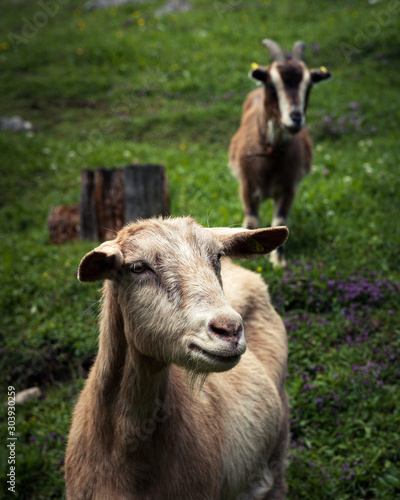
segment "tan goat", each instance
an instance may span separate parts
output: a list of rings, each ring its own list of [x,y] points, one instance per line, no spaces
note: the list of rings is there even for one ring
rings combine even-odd
[[[190,218],[151,219],[131,224],[120,231],[115,240],[104,243],[84,257],[80,264],[78,278],[85,282],[104,280],[98,356],[75,408],[66,455],[66,487],[68,500],[183,500],[284,499],[286,490],[284,475],[288,428],[288,409],[284,383],[287,359],[287,341],[283,323],[271,304],[266,285],[258,274],[232,264],[228,257],[245,258],[270,252],[287,240],[287,227],[252,230],[222,228],[205,229]]]
[[[303,126],[305,122],[305,114],[311,89],[316,83],[330,78],[330,74],[325,68],[309,70],[302,60],[304,46],[303,42],[296,42],[293,49],[293,58],[287,61],[281,49],[274,41],[267,39],[262,42],[270,51],[274,62],[266,68],[258,67],[252,71],[251,76],[263,84],[249,94],[244,104],[241,124],[230,145],[230,165],[233,172],[239,179],[242,200],[245,213],[243,227],[253,229],[259,227],[259,204],[267,198],[274,198],[274,212],[272,226],[286,225],[288,214],[294,199],[297,186],[303,177],[310,172],[312,157],[312,145],[308,135]],[[271,253],[271,260],[274,265],[285,265],[283,246],[276,251]]]

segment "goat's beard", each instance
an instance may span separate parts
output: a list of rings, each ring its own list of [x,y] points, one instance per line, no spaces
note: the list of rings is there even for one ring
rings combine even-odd
[[[207,378],[210,373],[199,372],[192,370],[185,370],[186,377],[186,381],[189,389],[191,398],[197,394],[201,391]]]

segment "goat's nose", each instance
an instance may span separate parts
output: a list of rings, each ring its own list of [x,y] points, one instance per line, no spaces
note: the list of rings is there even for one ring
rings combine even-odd
[[[213,335],[223,340],[236,343],[240,340],[243,335],[243,326],[241,321],[238,321],[226,319],[215,319],[209,322],[208,328],[209,332]]]
[[[290,113],[290,117],[293,122],[298,125],[299,124],[301,123],[302,119],[302,113],[299,111],[293,111]]]

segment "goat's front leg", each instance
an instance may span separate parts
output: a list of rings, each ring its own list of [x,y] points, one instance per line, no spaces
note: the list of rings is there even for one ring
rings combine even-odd
[[[257,229],[259,226],[259,215],[260,195],[259,191],[253,182],[243,176],[241,180],[240,190],[241,192],[241,197],[244,209],[245,215],[242,226],[247,229]]]
[[[295,189],[290,189],[292,190],[285,191],[283,195],[274,199],[274,214],[272,222],[272,227],[279,226],[287,226],[287,221],[289,212],[295,196]],[[285,258],[284,245],[282,245],[276,250],[270,253],[270,260],[274,267],[279,267],[286,266],[287,263]]]

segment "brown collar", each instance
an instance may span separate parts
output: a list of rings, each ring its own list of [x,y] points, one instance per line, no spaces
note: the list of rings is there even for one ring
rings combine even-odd
[[[274,146],[270,143],[264,143],[263,146],[264,151],[265,149],[265,154],[268,156],[278,156],[282,155],[285,151],[286,148],[283,146],[282,145],[277,147]]]
[[[258,153],[253,153],[252,155],[250,152],[248,156],[255,156],[260,157],[264,156],[271,157],[276,157],[280,156],[285,153],[286,148],[283,146],[274,147],[271,143],[267,142],[262,142],[261,144],[263,151],[264,152]]]

